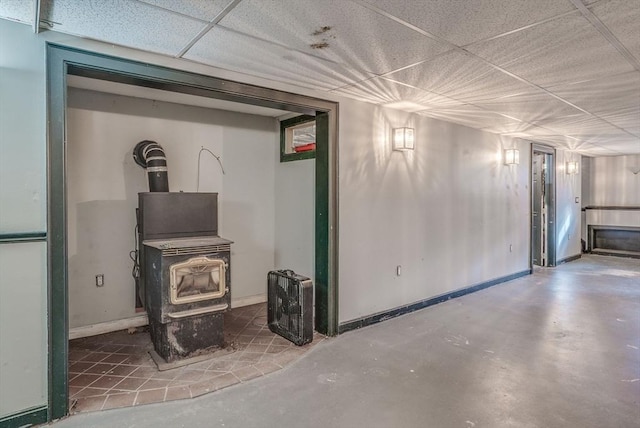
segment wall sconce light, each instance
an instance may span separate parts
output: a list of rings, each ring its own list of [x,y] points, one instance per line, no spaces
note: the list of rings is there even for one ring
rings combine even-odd
[[[570,162],[566,162],[566,173],[569,174],[577,174],[578,172],[578,162],[576,161],[568,161]]]
[[[392,131],[392,140],[393,150],[398,151],[403,151],[414,150],[414,128],[403,127],[401,128],[394,128]]]
[[[515,165],[519,164],[519,150],[517,149],[505,149],[504,152],[504,164],[507,165]]]

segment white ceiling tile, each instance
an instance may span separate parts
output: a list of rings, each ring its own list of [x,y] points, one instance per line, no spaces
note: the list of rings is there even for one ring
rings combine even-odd
[[[513,73],[543,87],[577,82],[631,71],[634,69],[619,52],[581,15],[569,15],[516,33],[470,46],[468,50]]]
[[[628,135],[618,128],[606,121],[591,117],[587,115],[580,116],[560,117],[534,123],[541,128],[535,128],[529,131],[536,135],[552,134],[571,135],[575,137],[585,138],[587,137],[591,138],[598,135]]]
[[[219,26],[212,29],[202,38],[185,54],[184,58],[200,62],[217,67],[288,83],[314,88],[325,89],[332,89],[371,77],[373,75],[351,70],[341,65],[295,51],[289,50],[281,46],[246,36]],[[233,49],[228,48],[233,45]]]
[[[491,132],[500,133],[504,133],[513,128],[515,120],[506,118],[498,114],[470,105],[461,105],[430,109],[418,113],[422,115],[475,128],[481,128]],[[521,127],[526,127],[526,124],[520,124]]]
[[[363,0],[390,14],[459,46],[478,41],[547,19],[575,9],[569,1],[547,0],[513,0],[509,1],[495,0],[439,0],[417,1],[379,0]]]
[[[210,21],[214,19],[232,0],[146,0],[139,0],[141,1],[150,4],[172,11],[187,15],[201,20]]]
[[[608,112],[601,116],[603,119],[619,127],[636,136],[640,136],[640,109],[628,109],[615,112]]]
[[[451,51],[426,62],[386,75],[386,78],[437,93],[464,102],[472,102],[497,98],[512,94],[530,91],[531,87],[487,65],[482,61],[474,57],[455,51]]]
[[[129,0],[111,1],[56,0],[50,3],[43,3],[42,17],[53,23],[53,30],[66,33],[159,53],[175,55],[194,37],[204,28],[204,23],[152,7],[147,4]]]
[[[541,121],[558,117],[575,116],[584,114],[577,109],[543,92],[532,89],[528,92],[486,101],[476,102],[474,104],[487,110],[492,111],[513,117],[528,122]]]
[[[396,104],[401,102],[410,107],[411,111],[416,111],[431,108],[439,108],[454,105],[459,105],[460,103],[442,96],[387,80],[383,78],[376,77],[353,85],[337,89],[333,92],[340,94],[364,100],[378,104]]]
[[[254,0],[243,0],[219,23],[227,28],[300,51],[315,55],[357,69],[381,74],[430,58],[448,49],[447,45],[436,42],[394,21],[355,3],[339,0],[280,0],[276,1]]]
[[[551,87],[549,90],[559,96],[592,113],[596,114],[629,109],[638,111],[640,115],[640,73],[635,71],[616,75],[608,76],[604,78]]]
[[[0,0],[0,18],[2,18],[20,22],[28,24],[32,24],[35,16],[34,9],[34,2],[25,0]]]
[[[612,0],[607,2],[602,2],[592,6],[591,10],[607,27],[626,48],[634,55],[636,59],[640,60],[640,1],[636,0]]]

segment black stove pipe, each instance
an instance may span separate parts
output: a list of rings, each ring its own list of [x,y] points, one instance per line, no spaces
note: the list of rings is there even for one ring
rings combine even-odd
[[[138,165],[146,169],[148,175],[149,187],[149,192],[169,192],[167,165],[166,157],[163,148],[155,141],[145,140],[138,143],[133,150],[133,158]]]

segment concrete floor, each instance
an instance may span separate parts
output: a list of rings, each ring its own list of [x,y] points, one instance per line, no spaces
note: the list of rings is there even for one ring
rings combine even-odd
[[[625,428],[640,427],[640,264],[638,260],[601,256],[586,256],[579,260],[552,269],[538,269],[531,275],[325,341],[296,363],[270,375],[194,399],[77,415],[53,424],[54,428],[131,427],[242,427],[378,427],[465,428],[536,427]]]

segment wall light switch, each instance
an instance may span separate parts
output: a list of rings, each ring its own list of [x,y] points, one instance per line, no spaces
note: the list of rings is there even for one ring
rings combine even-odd
[[[402,270],[401,264],[400,266],[399,264],[396,268],[396,274],[397,276],[401,276]]]
[[[579,197],[575,197],[575,202],[576,204],[579,203]]]
[[[103,287],[104,285],[104,274],[97,274],[95,278],[95,282],[97,287]]]

